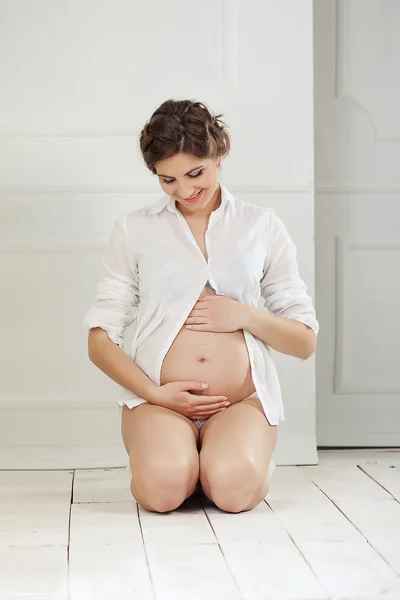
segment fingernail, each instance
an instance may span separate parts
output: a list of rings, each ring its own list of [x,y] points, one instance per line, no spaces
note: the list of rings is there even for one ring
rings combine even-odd
[[[224,403],[225,405],[226,406],[230,405],[230,402],[226,402]]]
[[[202,383],[201,386],[203,388],[207,388],[208,386],[208,384],[204,383]]]

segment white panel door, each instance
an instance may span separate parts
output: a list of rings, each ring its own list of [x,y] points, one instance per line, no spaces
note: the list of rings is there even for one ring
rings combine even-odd
[[[314,295],[313,220],[314,215],[312,5],[311,0],[217,0],[187,1],[77,0],[0,0],[0,123],[0,277],[6,293],[1,295],[0,384],[0,468],[115,466],[127,462],[120,435],[116,401],[121,389],[89,362],[82,321],[101,271],[102,254],[115,218],[122,213],[157,200],[163,192],[154,176],[146,169],[139,154],[138,136],[146,121],[164,100],[189,98],[204,101],[214,113],[223,113],[232,135],[232,151],[222,168],[222,182],[243,200],[275,208],[285,222],[298,247],[301,272]],[[276,358],[284,392],[285,417],[275,458],[279,464],[313,464],[317,461],[315,438],[315,359],[304,362],[281,355]]]
[[[319,446],[400,446],[400,144],[400,3],[396,0],[330,0],[314,3],[316,201],[316,303],[321,325],[317,355],[317,440]]]

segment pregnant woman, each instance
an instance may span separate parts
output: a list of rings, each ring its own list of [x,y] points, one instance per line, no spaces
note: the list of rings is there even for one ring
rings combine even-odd
[[[271,459],[277,440],[277,425],[285,420],[279,382],[269,348],[306,360],[315,350],[318,324],[310,295],[299,274],[295,247],[284,225],[271,208],[249,204],[233,196],[218,180],[222,160],[230,151],[230,137],[223,122],[201,102],[167,100],[154,113],[141,132],[140,147],[146,166],[157,176],[164,194],[159,201],[120,216],[114,223],[104,261],[105,272],[96,289],[95,298],[83,322],[89,331],[88,348],[90,361],[125,389],[120,401],[122,436],[132,472],[131,489],[134,498],[147,510],[161,512],[174,510],[200,486],[207,497],[223,510],[235,513],[252,509],[268,494],[269,478],[276,467]],[[129,355],[122,348],[125,330],[136,320],[136,327]],[[268,311],[257,308],[262,296]]]

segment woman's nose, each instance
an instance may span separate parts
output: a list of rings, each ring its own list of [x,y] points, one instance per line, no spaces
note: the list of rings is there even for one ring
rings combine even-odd
[[[194,186],[187,187],[189,186],[186,185],[184,186],[178,186],[177,191],[178,196],[179,196],[183,199],[188,199],[194,192]]]

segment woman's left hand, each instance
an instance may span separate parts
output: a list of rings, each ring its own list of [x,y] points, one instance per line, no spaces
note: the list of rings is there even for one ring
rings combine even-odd
[[[184,324],[188,329],[200,331],[219,332],[233,332],[243,328],[244,320],[244,313],[246,305],[240,303],[223,295],[209,295],[197,301]]]

